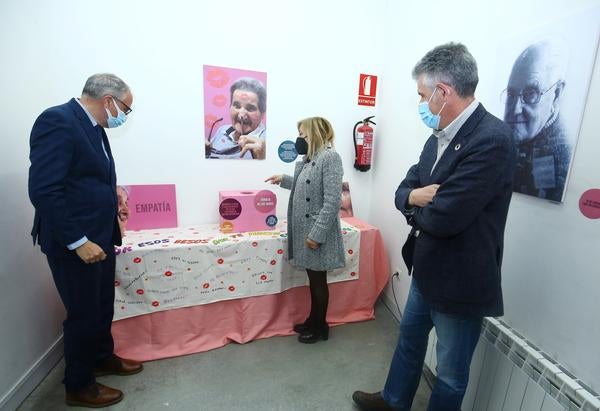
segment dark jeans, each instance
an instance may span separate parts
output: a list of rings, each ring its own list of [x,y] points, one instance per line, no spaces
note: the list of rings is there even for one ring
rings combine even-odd
[[[107,253],[107,258],[101,262],[90,264],[85,264],[74,251],[66,251],[59,255],[48,256],[48,261],[58,291],[68,314],[63,324],[64,334],[65,377],[63,381],[67,392],[77,391],[96,381],[93,372],[94,367],[112,355],[114,346],[111,330],[114,308],[115,282],[115,259],[114,248]]]
[[[438,312],[431,309],[413,281],[410,290],[403,317],[400,326],[400,334],[382,396],[389,405],[398,410],[410,410],[420,379],[428,343],[429,332],[434,326],[438,338],[436,347],[437,361],[437,379],[432,391],[428,407],[428,411],[459,411],[468,382],[471,359],[479,338],[483,317],[462,317]]]

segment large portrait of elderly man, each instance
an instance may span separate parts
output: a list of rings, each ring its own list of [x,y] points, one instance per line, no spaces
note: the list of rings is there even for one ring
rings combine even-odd
[[[568,50],[563,43],[545,40],[530,45],[520,53],[513,65],[506,89],[501,93],[504,106],[504,120],[512,128],[517,150],[517,165],[514,178],[514,191],[561,203],[566,185],[573,149],[573,144],[566,130],[562,111],[563,95],[569,85],[566,78],[569,55]]]
[[[497,50],[497,59],[494,89],[502,98],[490,100],[491,110],[511,127],[517,151],[517,166],[515,170],[513,192],[559,204],[572,195],[578,198],[579,194],[569,191],[570,180],[582,174],[571,172],[578,167],[577,144],[584,115],[591,115],[586,109],[593,69],[595,65],[600,37],[600,6],[579,9],[538,25],[525,28],[499,44]]]

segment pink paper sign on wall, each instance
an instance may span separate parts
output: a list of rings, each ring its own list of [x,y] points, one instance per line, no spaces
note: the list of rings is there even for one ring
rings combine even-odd
[[[600,219],[600,189],[589,189],[583,193],[579,201],[579,207],[582,214],[586,217],[592,219]]]
[[[164,185],[140,185],[118,186],[117,191],[119,203],[119,220],[122,231],[127,230],[136,230],[160,228],[170,228],[177,227],[177,219],[176,192],[174,184],[166,184]]]

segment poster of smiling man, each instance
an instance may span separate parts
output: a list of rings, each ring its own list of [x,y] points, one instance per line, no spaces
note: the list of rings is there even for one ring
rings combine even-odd
[[[497,89],[502,104],[495,113],[511,127],[517,150],[517,162],[513,191],[555,202],[562,202],[566,189],[586,100],[598,43],[598,9],[595,13],[583,13],[555,22],[534,32],[509,41],[502,47],[498,66],[502,72],[499,78],[504,79]]]
[[[205,157],[211,159],[266,159],[266,73],[246,70],[204,65],[204,116],[205,138]]]

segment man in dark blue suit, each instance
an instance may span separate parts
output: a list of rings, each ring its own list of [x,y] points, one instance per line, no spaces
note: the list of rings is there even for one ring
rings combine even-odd
[[[67,404],[88,407],[101,407],[117,403],[124,397],[121,391],[96,383],[95,376],[111,374],[126,375],[134,374],[142,370],[142,364],[117,357],[113,352],[114,347],[111,332],[114,302],[115,260],[114,245],[121,245],[121,236],[118,223],[115,167],[109,143],[104,128],[116,127],[124,123],[131,110],[133,96],[128,86],[119,78],[111,74],[95,74],[87,80],[80,98],[45,110],[37,119],[31,132],[30,145],[29,196],[35,208],[34,224],[32,234],[34,243],[39,243],[47,258],[57,289],[66,309],[67,317],[64,323],[65,384]]]
[[[462,44],[449,43],[435,48],[426,54],[414,68],[413,73],[420,99],[419,112],[422,119],[433,131],[426,143],[417,164],[412,166],[396,192],[395,205],[404,215],[412,228],[402,254],[413,279],[400,326],[400,335],[384,389],[374,395],[356,391],[352,397],[362,410],[409,410],[419,383],[431,328],[435,327],[437,338],[437,374],[428,407],[431,411],[459,411],[467,385],[471,359],[479,337],[483,316],[502,316],[501,268],[504,230],[511,196],[516,155],[510,128],[500,120],[487,112],[474,96],[478,78],[476,61]]]

